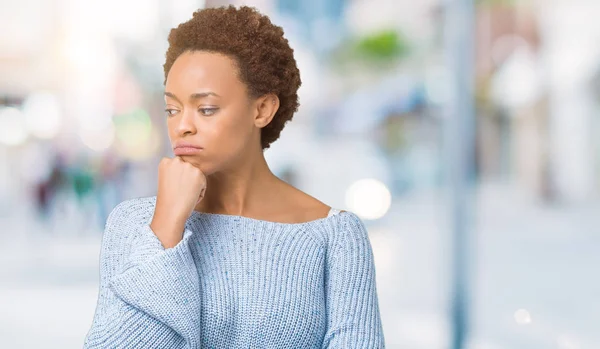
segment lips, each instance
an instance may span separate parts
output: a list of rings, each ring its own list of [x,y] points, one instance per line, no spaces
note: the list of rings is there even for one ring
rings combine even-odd
[[[204,149],[203,148],[197,145],[190,143],[180,142],[176,143],[176,144],[174,148],[174,154],[177,155],[191,155],[196,154],[202,151]]]
[[[174,154],[177,155],[192,155],[197,154],[202,151],[202,148],[186,147],[180,147],[174,149]]]

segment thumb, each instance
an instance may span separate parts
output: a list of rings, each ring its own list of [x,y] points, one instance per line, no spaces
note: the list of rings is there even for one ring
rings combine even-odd
[[[205,192],[205,187],[201,192],[198,199],[196,203],[197,204],[203,199]]]

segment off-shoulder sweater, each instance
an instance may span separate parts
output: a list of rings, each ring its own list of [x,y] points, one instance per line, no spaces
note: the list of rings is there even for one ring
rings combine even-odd
[[[373,251],[365,225],[355,213],[332,208],[327,217],[300,223],[281,223],[240,216],[193,211],[186,222],[182,240],[175,247],[165,248],[150,227],[157,196],[125,200],[114,208],[107,219],[99,253],[99,292],[91,326],[84,340],[84,348],[191,348],[318,348],[322,349],[385,348],[383,332],[379,309]]]

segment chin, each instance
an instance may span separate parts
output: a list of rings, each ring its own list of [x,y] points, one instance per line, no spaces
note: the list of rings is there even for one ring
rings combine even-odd
[[[206,176],[210,174],[215,172],[214,166],[208,163],[204,160],[200,160],[198,157],[186,155],[182,155],[184,156],[181,156],[184,161],[189,163],[199,168]]]

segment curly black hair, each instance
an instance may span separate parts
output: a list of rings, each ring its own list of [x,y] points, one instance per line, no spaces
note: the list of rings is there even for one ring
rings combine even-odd
[[[166,61],[164,65],[165,80],[175,60],[183,53],[189,51],[200,51],[215,52],[227,55],[237,62],[240,80],[247,86],[250,96],[256,98],[269,93],[276,94],[280,101],[280,106],[271,122],[261,130],[261,145],[264,151],[273,142],[278,139],[285,124],[292,119],[299,106],[297,91],[301,84],[300,74],[293,54],[294,50],[290,46],[281,27],[273,24],[267,16],[262,14],[254,7],[242,6],[238,8],[231,5],[214,8],[208,8],[195,11],[191,19],[170,30],[168,38],[169,46],[166,53]]]

